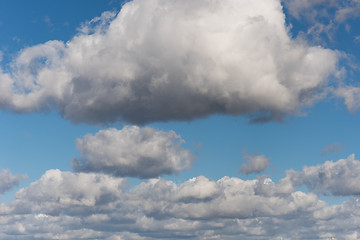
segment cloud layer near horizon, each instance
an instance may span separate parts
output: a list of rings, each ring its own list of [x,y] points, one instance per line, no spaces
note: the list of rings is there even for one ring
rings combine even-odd
[[[138,124],[156,121],[181,120],[189,120],[217,113],[235,115],[243,114],[255,116],[255,121],[281,120],[285,115],[297,113],[302,107],[312,105],[326,87],[328,76],[335,72],[338,57],[336,52],[318,47],[307,46],[303,41],[294,40],[289,36],[280,0],[239,1],[225,0],[174,1],[164,0],[135,0],[125,4],[117,15],[107,12],[83,27],[81,32],[68,42],[52,41],[23,49],[7,71],[0,70],[0,108],[21,112],[44,111],[55,107],[64,118],[76,122],[97,123],[121,120]]]
[[[269,178],[261,177],[254,180],[245,180],[227,177],[214,181],[202,176],[196,177],[182,183],[177,183],[160,178],[148,180],[130,188],[126,179],[100,173],[74,173],[57,170],[48,170],[42,177],[16,193],[16,199],[6,204],[0,202],[0,219],[2,226],[0,238],[9,240],[18,239],[87,239],[91,238],[112,240],[117,239],[179,239],[184,238],[199,239],[269,239],[269,235],[273,239],[320,239],[334,236],[339,239],[357,239],[357,232],[360,221],[359,198],[353,198],[338,205],[329,206],[326,202],[320,200],[316,194],[298,191],[294,186],[300,185],[298,179],[293,178],[295,171],[285,173],[286,177],[275,183]],[[349,182],[358,180],[359,175],[358,167],[347,168],[346,174],[335,176],[336,186],[330,182],[314,180],[314,176],[321,176],[325,168],[334,173],[346,165],[360,165],[358,161],[351,156],[333,163],[327,162],[320,166],[309,167],[298,173],[304,179],[303,184],[316,183],[310,190],[321,193],[318,189],[328,189],[335,193],[334,189],[348,186]],[[348,191],[342,193],[350,196],[359,192]]]
[[[182,148],[183,139],[173,131],[165,132],[148,127],[140,128],[136,126],[126,126],[121,130],[113,129],[105,129],[100,131],[94,135],[89,134],[85,135],[83,139],[77,139],[76,143],[77,147],[81,154],[80,158],[76,158],[72,161],[72,165],[75,171],[90,172],[101,172],[124,177],[126,176],[144,178],[153,178],[165,174],[169,175],[174,174],[189,168],[196,159],[189,150]]]

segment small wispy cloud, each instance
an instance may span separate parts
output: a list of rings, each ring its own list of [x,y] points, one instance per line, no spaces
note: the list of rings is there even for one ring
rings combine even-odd
[[[344,150],[343,146],[338,142],[336,142],[331,144],[330,144],[326,146],[322,149],[321,154],[322,156],[325,155],[329,153],[339,153],[344,151]]]
[[[49,16],[46,15],[44,18],[44,22],[50,27],[53,27],[54,25],[51,20]]]

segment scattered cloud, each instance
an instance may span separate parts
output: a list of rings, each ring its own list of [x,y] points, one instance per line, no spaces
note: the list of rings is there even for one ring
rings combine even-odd
[[[349,86],[345,87],[342,87],[335,90],[334,93],[336,96],[344,98],[345,104],[350,112],[352,112],[352,113],[359,109],[360,105],[360,87],[356,87]]]
[[[49,16],[45,16],[44,18],[44,22],[50,27],[53,27],[54,25],[51,20]]]
[[[0,172],[0,196],[4,193],[11,190],[15,187],[19,185],[21,181],[27,178],[27,176],[25,175],[15,174],[15,175],[10,172],[10,170],[6,169],[5,169]]]
[[[122,130],[110,129],[101,130],[94,135],[89,134],[85,135],[83,139],[77,139],[76,143],[77,147],[81,154],[79,159],[75,158],[72,162],[73,170],[88,172],[102,172],[116,175],[117,176],[127,176],[143,178],[151,178],[166,174],[170,175],[184,170],[190,167],[196,158],[187,150],[182,147],[183,139],[173,131],[166,132],[147,127],[142,128],[135,126],[125,126]]]
[[[286,172],[286,177],[281,181],[285,185],[286,181],[289,185],[298,186],[305,185],[311,191],[322,194],[331,194],[337,196],[360,195],[360,185],[358,184],[360,180],[360,161],[356,160],[354,155],[350,155],[348,158],[339,160],[335,162],[329,161],[317,166],[305,166],[301,172],[290,170]]]
[[[307,21],[311,25],[306,32],[306,38],[318,43],[326,44],[327,40],[333,43],[336,36],[336,33],[342,25],[348,33],[351,26],[348,20],[360,17],[360,0],[354,0],[343,1],[333,0],[282,0],[283,3],[289,14],[298,20],[303,21]],[[356,25],[352,26],[356,28]]]
[[[313,47],[293,39],[289,36],[280,0],[208,1],[134,0],[125,4],[117,15],[107,12],[95,19],[68,42],[52,41],[24,49],[14,61],[9,71],[0,73],[0,108],[22,112],[44,111],[54,107],[67,119],[77,122],[95,123],[110,122],[121,120],[137,124],[142,124],[154,121],[183,120],[205,117],[212,114],[249,115],[255,117],[254,121],[280,121],[286,114],[296,114],[305,106],[310,106],[316,101],[326,85],[328,77],[336,71],[336,65],[339,57],[337,52],[317,46]]]
[[[242,163],[241,169],[238,171],[245,174],[258,173],[259,173],[267,169],[269,165],[269,159],[264,155],[258,155],[256,154],[250,155],[245,152],[243,155],[243,158],[248,162],[243,164]]]
[[[307,20],[314,21],[318,20],[322,18],[333,18],[336,22],[341,23],[345,22],[349,19],[358,17],[360,14],[360,0],[337,1],[339,0],[281,0],[288,9],[290,14],[299,19],[304,16]]]
[[[339,153],[344,151],[344,149],[340,143],[339,142],[335,142],[335,143],[330,144],[324,147],[321,152],[321,155],[324,155],[330,153]]]
[[[202,176],[196,177],[179,184],[160,178],[148,180],[130,188],[127,180],[102,173],[74,173],[57,170],[49,170],[39,179],[16,193],[16,199],[9,203],[0,205],[0,220],[2,224],[0,239],[13,240],[19,237],[29,239],[87,239],[91,238],[104,239],[179,239],[183,238],[200,239],[205,237],[219,239],[269,239],[269,235],[274,239],[320,239],[332,236],[344,240],[347,235],[356,234],[360,220],[359,199],[354,198],[339,205],[330,206],[319,199],[315,194],[302,192],[289,188],[282,180],[277,184],[269,178],[259,178],[255,180],[245,180],[227,177],[214,181]],[[352,178],[348,173],[341,176]],[[327,184],[324,180],[322,184]]]

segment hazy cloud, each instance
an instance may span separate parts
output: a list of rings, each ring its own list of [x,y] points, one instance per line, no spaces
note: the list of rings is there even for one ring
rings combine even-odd
[[[319,47],[308,46],[303,42],[294,40],[289,36],[280,0],[239,1],[223,0],[176,1],[164,0],[134,0],[125,4],[117,15],[107,12],[82,27],[77,36],[67,42],[53,41],[24,49],[14,61],[9,72],[0,72],[0,108],[22,112],[43,111],[54,107],[66,118],[76,122],[97,123],[121,120],[141,124],[153,121],[188,120],[218,113],[234,115],[244,114],[254,116],[260,121],[281,120],[284,115],[297,113],[302,107],[312,105],[327,82],[328,76],[335,72],[338,58],[337,52]]]
[[[346,21],[351,18],[358,17],[360,14],[360,1],[358,0],[338,1],[340,0],[281,0],[289,10],[290,14],[299,19],[299,18],[304,17],[312,21],[323,18],[334,18],[332,19],[339,23],[342,23]]]
[[[94,135],[89,134],[85,135],[83,139],[77,139],[76,143],[77,147],[81,154],[81,157],[72,161],[73,168],[77,171],[94,172],[102,172],[116,175],[117,176],[128,176],[144,178],[151,178],[166,174],[173,174],[189,168],[196,158],[190,152],[182,147],[183,139],[173,131],[165,132],[148,127],[140,128],[136,126],[125,126],[122,130],[110,129],[101,130]]]
[[[19,185],[21,181],[27,178],[27,176],[25,175],[15,174],[15,175],[10,172],[10,170],[6,169],[5,169],[0,172],[0,196],[7,191],[11,190],[14,187]]]
[[[324,155],[330,153],[339,153],[344,151],[344,149],[340,143],[338,142],[334,142],[336,143],[330,144],[328,145],[323,148],[321,152],[321,155]]]
[[[241,169],[238,171],[245,174],[258,173],[259,173],[267,169],[269,165],[269,159],[264,155],[258,155],[256,154],[250,155],[245,152],[243,155],[243,158],[248,162],[243,164],[242,163]]]
[[[359,109],[360,105],[360,87],[354,87],[349,86],[345,87],[339,88],[335,90],[335,94],[336,96],[344,98],[345,102],[345,104],[350,112],[354,112]]]

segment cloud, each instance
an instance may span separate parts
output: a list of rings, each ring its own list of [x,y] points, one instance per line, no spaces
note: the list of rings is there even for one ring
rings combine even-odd
[[[224,177],[216,181],[200,176],[178,184],[162,178],[150,179],[130,188],[128,182],[124,179],[100,173],[74,173],[57,170],[48,170],[42,177],[16,193],[16,199],[6,204],[0,203],[0,220],[2,227],[0,239],[30,239],[110,239],[180,239],[184,238],[195,239],[243,239],[247,240],[262,239],[297,239],[320,239],[334,236],[339,239],[355,239],[349,237],[358,235],[358,226],[360,222],[359,199],[353,198],[339,205],[330,206],[317,198],[316,194],[290,190],[283,184],[274,182],[269,178],[261,178],[254,180],[244,180],[237,178]]]
[[[77,214],[91,214],[83,211],[85,208],[87,211],[91,208],[95,211],[100,211],[103,207],[107,207],[111,206],[112,202],[119,198],[123,191],[128,185],[127,180],[120,178],[116,178],[106,175],[102,175],[91,173],[80,173],[62,172],[59,170],[48,170],[40,179],[32,183],[26,188],[21,189],[15,194],[16,199],[12,211],[20,213],[42,212],[51,215],[57,215],[66,214],[70,215]]]
[[[302,107],[311,106],[318,98],[327,82],[327,78],[336,71],[338,56],[336,51],[310,46],[290,38],[280,0],[266,0],[254,1],[248,0],[234,1],[230,0],[220,1],[200,0],[195,2],[190,0],[181,1],[159,0],[134,0],[125,4],[117,15],[107,12],[82,27],[81,31],[72,39],[67,42],[53,41],[23,49],[14,61],[8,72],[0,72],[0,107],[19,112],[45,111],[54,108],[65,118],[75,122],[98,123],[118,121],[119,120],[137,124],[142,124],[155,121],[186,120],[205,117],[212,114],[249,115],[255,117],[255,121],[281,120],[285,115],[298,113]]]
[[[15,175],[10,172],[10,170],[6,169],[5,169],[0,172],[0,196],[4,193],[11,190],[12,189],[20,184],[21,181],[27,178],[27,176],[25,175],[15,174]]]
[[[242,164],[241,169],[238,171],[245,174],[258,173],[259,173],[267,169],[269,165],[269,159],[264,155],[259,155],[253,154],[255,155],[249,155],[246,153],[244,153],[243,158],[246,159],[247,163]]]
[[[268,219],[274,217],[281,223],[295,212],[299,220],[298,229],[305,226],[300,223],[308,214],[324,205],[314,194],[307,194],[300,192],[285,193],[274,183],[270,179],[245,181],[237,178],[224,177],[216,182],[202,176],[191,179],[178,185],[173,182],[161,178],[148,180],[128,190],[124,188],[127,184],[124,179],[112,177],[108,175],[89,173],[78,173],[62,172],[58,170],[49,170],[39,179],[17,193],[14,201],[1,208],[2,230],[0,239],[14,239],[21,234],[22,238],[31,239],[54,239],[58,238],[67,239],[87,239],[91,238],[108,239],[116,239],[115,236],[127,239],[126,235],[132,239],[180,239],[185,237],[196,239],[206,236],[211,237],[218,236],[222,239],[237,239],[240,235],[247,239],[265,239],[266,234],[275,232],[269,226],[274,223]],[[288,234],[285,230],[278,234]]]
[[[321,155],[324,155],[330,153],[339,153],[344,151],[344,149],[340,143],[339,142],[335,142],[335,143],[330,144],[324,147],[321,152]]]
[[[346,22],[349,19],[358,17],[360,14],[360,1],[358,0],[341,1],[333,0],[281,0],[288,9],[290,14],[299,19],[302,17],[304,17],[311,21],[318,20],[322,18],[333,18],[334,21],[340,23]]]
[[[360,106],[360,88],[358,87],[346,86],[348,87],[343,87],[336,89],[334,93],[336,96],[344,98],[345,102],[345,104],[350,112],[355,112]]]
[[[312,42],[319,43],[324,46],[329,45],[333,45],[336,39],[338,39],[337,33],[342,34],[341,29],[345,28],[349,34],[351,28],[356,29],[356,24],[348,20],[357,19],[360,15],[360,0],[354,0],[343,1],[333,0],[282,0],[288,14],[296,19],[300,23],[306,22],[311,25],[305,26],[307,25],[302,24],[303,27],[307,27],[306,33],[299,31],[298,35]]]
[[[125,126],[122,130],[110,129],[101,130],[94,135],[89,134],[85,135],[83,139],[77,139],[76,143],[77,147],[81,154],[81,158],[72,160],[73,169],[77,171],[90,172],[102,172],[116,175],[117,176],[127,176],[143,178],[148,178],[157,177],[165,174],[170,175],[184,170],[190,167],[196,158],[187,150],[182,147],[183,139],[173,131],[165,132],[148,127],[140,128],[136,126]]]
[[[304,15],[309,18],[313,18],[317,17],[318,13],[316,9],[316,6],[323,5],[330,8],[336,6],[336,5],[338,1],[336,0],[286,0],[282,0],[282,1],[289,10],[289,13],[298,19]]]
[[[338,196],[360,195],[360,187],[358,183],[360,180],[360,161],[356,160],[354,154],[351,154],[348,158],[339,160],[335,162],[331,161],[327,161],[321,165],[313,166],[305,166],[301,172],[290,170],[286,172],[286,177],[282,179],[283,183],[287,182],[292,185],[297,186],[306,185],[310,191],[313,191],[322,194],[330,194]]]

